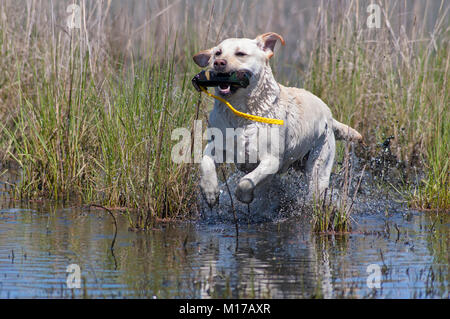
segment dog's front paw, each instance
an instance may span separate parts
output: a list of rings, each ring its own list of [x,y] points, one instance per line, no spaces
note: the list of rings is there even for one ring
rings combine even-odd
[[[208,204],[210,208],[214,207],[217,203],[219,198],[219,189],[217,183],[212,182],[207,180],[208,179],[202,179],[200,182],[200,186],[202,194],[204,198]]]
[[[236,190],[235,194],[238,200],[244,203],[248,204],[252,202],[254,198],[254,194],[253,193],[254,187],[253,183],[250,179],[246,178],[240,181],[236,189]]]

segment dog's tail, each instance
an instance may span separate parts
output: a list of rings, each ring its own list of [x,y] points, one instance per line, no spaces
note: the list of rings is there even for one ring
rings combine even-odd
[[[333,129],[335,136],[337,140],[343,140],[357,142],[362,142],[362,137],[360,133],[354,129],[344,124],[337,121],[337,120],[333,119]]]

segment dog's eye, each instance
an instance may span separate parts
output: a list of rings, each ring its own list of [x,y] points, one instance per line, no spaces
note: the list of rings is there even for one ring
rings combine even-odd
[[[222,52],[221,50],[217,51],[215,54],[216,56],[220,56]]]
[[[247,54],[243,52],[236,52],[235,55],[238,56],[242,56],[240,57],[245,56],[247,55]]]

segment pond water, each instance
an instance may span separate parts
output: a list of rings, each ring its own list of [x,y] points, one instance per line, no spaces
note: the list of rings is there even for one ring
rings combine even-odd
[[[354,213],[354,227],[350,234],[337,236],[312,234],[308,218],[300,216],[250,224],[240,223],[238,237],[233,223],[208,221],[164,223],[147,232],[133,232],[128,230],[128,220],[117,213],[117,237],[111,250],[115,228],[112,218],[104,210],[61,207],[45,202],[28,204],[6,201],[1,204],[0,215],[0,298],[225,298],[229,297],[286,298],[336,298],[343,297],[368,298],[449,298],[449,213],[409,211],[400,205],[372,211],[361,209]],[[81,279],[80,288],[67,288],[67,267],[72,264],[79,265]],[[381,271],[380,288],[368,288],[368,275],[377,274],[373,269]]]

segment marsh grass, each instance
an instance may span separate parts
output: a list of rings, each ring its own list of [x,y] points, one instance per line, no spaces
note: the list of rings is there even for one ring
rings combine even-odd
[[[350,150],[350,146],[348,143],[345,147],[344,160],[342,166],[342,171],[343,179],[342,184],[339,190],[338,198],[336,198],[336,194],[334,194],[333,188],[326,189],[324,194],[318,198],[314,197],[311,205],[312,209],[312,228],[314,232],[329,234],[342,234],[350,232],[352,229],[351,225],[352,221],[351,215],[353,210],[353,206],[366,166],[363,167],[356,185],[351,195],[351,185],[354,178],[354,170],[351,161]]]
[[[450,148],[449,144],[450,138],[450,122],[447,114],[443,117],[438,117],[436,121],[444,123],[437,123],[434,137],[435,141],[428,147],[425,165],[425,169],[427,176],[418,183],[420,184],[409,190],[407,196],[412,207],[428,210],[431,209],[450,211],[450,193],[449,189],[450,185],[450,160],[449,156],[450,152]]]
[[[346,203],[344,206],[338,206],[332,202],[332,197],[330,194],[330,197],[319,200],[315,200],[312,207],[312,218],[313,230],[318,233],[333,234],[346,233],[351,231],[351,227],[350,210]]]
[[[18,62],[16,75],[18,112],[11,118],[11,125],[3,125],[2,129],[7,147],[6,154],[17,163],[21,170],[21,179],[11,191],[14,197],[22,199],[46,198],[65,201],[79,200],[85,203],[93,203],[137,213],[129,215],[132,228],[147,228],[156,219],[184,217],[195,210],[195,170],[192,165],[181,166],[173,163],[170,156],[172,147],[171,132],[178,127],[190,126],[195,112],[194,96],[189,87],[188,68],[175,70],[174,44],[166,47],[166,59],[145,60],[121,67],[103,77],[99,84],[91,72],[89,52],[83,50],[78,34],[72,33],[69,45],[66,74],[58,80],[56,70],[49,69],[36,58],[29,58],[27,62],[33,71],[32,83],[27,83],[20,71],[22,67]]]
[[[180,86],[174,88],[173,60],[166,63],[162,65],[146,62],[134,69],[134,78],[124,82],[109,78],[110,91],[114,94],[106,105],[97,96],[93,84],[83,79],[75,80],[74,85],[84,88],[73,92],[70,103],[68,96],[57,96],[42,75],[36,74],[36,93],[30,97],[21,96],[19,100],[22,106],[15,122],[15,130],[3,128],[11,141],[11,155],[22,169],[23,175],[14,192],[19,198],[31,198],[42,197],[63,200],[78,198],[85,202],[106,204],[111,207],[136,208],[161,218],[182,215],[190,209],[189,197],[194,194],[191,166],[179,166],[171,161],[170,153],[172,144],[170,133],[174,128],[184,126],[192,121],[193,107],[192,96],[182,81]],[[62,105],[62,109],[53,106]]]
[[[401,8],[388,1],[382,2],[384,24],[380,30],[369,30],[364,26],[367,1],[345,1],[337,10],[334,2],[306,0],[302,2],[268,1],[248,2],[218,1],[176,1],[169,4],[163,1],[144,1],[137,3],[74,1],[81,6],[82,25],[80,29],[69,30],[65,25],[67,3],[56,1],[0,1],[0,155],[3,163],[17,163],[21,172],[20,181],[10,190],[15,197],[24,199],[47,198],[58,200],[79,200],[128,211],[133,228],[147,228],[154,218],[184,217],[196,209],[196,168],[192,165],[179,165],[171,162],[170,153],[174,141],[170,140],[172,130],[177,127],[190,128],[195,117],[204,118],[208,110],[207,103],[201,104],[197,115],[196,95],[189,80],[198,70],[190,59],[193,53],[217,43],[226,37],[239,36],[253,37],[261,32],[274,31],[284,35],[287,47],[276,49],[273,68],[281,83],[303,86],[322,98],[331,108],[336,119],[353,126],[363,134],[368,149],[358,153],[367,160],[376,153],[375,145],[389,136],[394,135],[393,152],[398,160],[407,163],[408,170],[425,170],[425,179],[417,185],[409,185],[413,195],[409,200],[413,207],[446,208],[450,207],[448,190],[449,146],[448,69],[450,52],[448,46],[448,6],[444,3],[413,1],[413,14],[436,12],[435,26],[428,30],[429,20],[420,23],[420,15],[402,22],[407,8]]]
[[[330,21],[337,19],[332,3],[324,4],[324,12],[317,20],[316,36],[317,40],[311,53],[309,68],[304,81],[304,86],[327,102],[336,118],[342,122],[350,124],[361,132],[368,148],[359,150],[358,155],[369,160],[377,154],[376,144],[390,136],[394,136],[390,148],[398,163],[403,163],[410,176],[417,167],[425,169],[426,175],[425,179],[417,185],[406,186],[414,192],[409,198],[410,205],[416,208],[450,208],[449,176],[449,157],[450,152],[449,135],[449,62],[450,58],[449,43],[448,7],[441,2],[437,17],[429,34],[416,22],[408,29],[405,24],[396,30],[391,26],[393,18],[392,12],[395,6],[392,2],[386,1],[382,4],[383,12],[383,29],[374,30],[364,27],[365,20],[352,19],[349,14],[339,17],[337,24]]]

